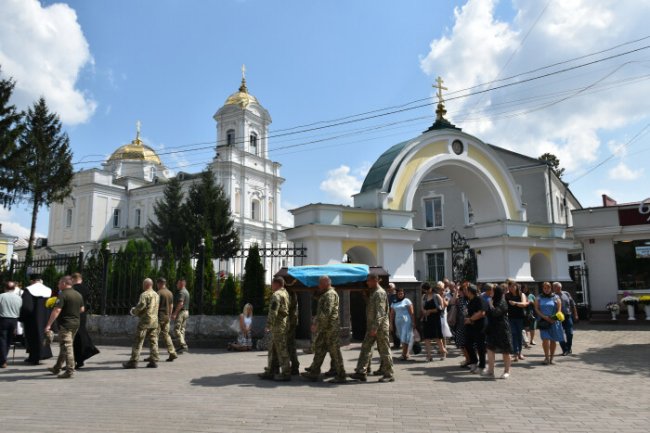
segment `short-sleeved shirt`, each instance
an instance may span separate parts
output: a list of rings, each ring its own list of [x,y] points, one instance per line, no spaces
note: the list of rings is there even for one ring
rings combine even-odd
[[[0,294],[0,317],[5,318],[18,318],[22,304],[22,298],[13,292],[7,292]]]
[[[70,330],[78,328],[80,324],[80,311],[84,303],[82,295],[74,289],[66,289],[59,292],[57,300],[55,304],[55,308],[61,308],[61,312],[58,317],[57,321],[60,327]]]
[[[483,306],[483,302],[480,296],[476,296],[468,303],[467,312],[467,318],[471,318],[474,314],[480,311],[485,311]],[[481,319],[468,326],[471,326],[478,330],[482,328],[485,323],[485,319]]]
[[[158,294],[160,298],[159,303],[159,315],[164,317],[168,317],[170,311],[173,307],[173,295],[171,291],[166,288],[158,290]]]
[[[190,296],[188,290],[184,288],[177,292],[174,301],[174,302],[177,306],[182,300],[183,304],[182,310],[186,310],[185,311],[189,310],[190,302]]]
[[[561,291],[559,297],[562,304],[561,308],[564,315],[569,317],[573,315],[573,310],[575,306],[575,303],[570,293],[565,291]]]

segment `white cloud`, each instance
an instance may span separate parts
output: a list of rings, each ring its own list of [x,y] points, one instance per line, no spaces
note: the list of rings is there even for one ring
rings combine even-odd
[[[641,80],[626,86],[617,82],[647,74],[648,63],[647,55],[642,52],[635,56],[627,56],[590,67],[473,97],[448,101],[449,119],[468,132],[488,142],[533,156],[548,152],[556,153],[569,174],[579,173],[602,156],[603,141],[600,133],[615,131],[632,124],[647,116],[646,95],[650,94],[650,79]],[[444,35],[432,41],[429,52],[421,59],[421,69],[431,77],[442,76],[450,92],[459,90],[607,48],[644,36],[650,14],[650,2],[591,0],[553,1],[533,28],[545,4],[535,0],[514,0],[510,2],[514,12],[512,21],[500,21],[494,16],[498,0],[468,0],[464,6],[456,9],[454,26]],[[610,85],[609,89],[596,87],[578,94],[576,90],[598,82],[597,86]],[[620,48],[617,52],[639,47],[640,44]],[[566,96],[572,96],[565,101],[559,101]],[[625,64],[630,59],[636,63]],[[594,60],[598,57],[581,60]]]
[[[0,207],[0,224],[2,224],[2,233],[15,236],[25,239],[29,238],[30,231],[29,227],[30,221],[18,221],[17,215],[14,209],[10,210]],[[44,238],[47,236],[40,233],[36,232],[35,236]],[[41,216],[40,211],[38,216]]]
[[[297,207],[297,206],[287,201],[283,201],[278,211],[278,221],[282,226],[286,228],[290,228],[294,227],[294,216],[288,211]]]
[[[639,179],[643,174],[643,169],[634,170],[629,167],[622,161],[619,164],[609,170],[608,174],[610,179],[615,180],[630,181]]]
[[[326,179],[320,183],[320,189],[326,193],[329,199],[337,203],[351,205],[353,201],[352,195],[358,193],[363,183],[363,179],[351,173],[352,172],[349,166],[341,165],[340,167],[328,171]]]
[[[67,124],[74,124],[86,122],[94,112],[97,104],[88,94],[76,87],[80,72],[86,66],[93,66],[93,59],[74,10],[65,4],[57,3],[44,7],[36,0],[3,0],[0,4],[0,42],[0,63],[3,75],[13,77],[16,82],[13,98],[15,104],[23,109],[29,106],[41,96],[45,97],[51,110],[59,114],[61,121]]]

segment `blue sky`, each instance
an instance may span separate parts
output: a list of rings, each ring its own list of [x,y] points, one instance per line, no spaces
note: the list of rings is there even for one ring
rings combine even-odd
[[[650,8],[630,2],[551,0],[546,11],[541,1],[286,1],[74,1],[62,2],[27,0],[10,0],[0,8],[3,16],[21,17],[0,22],[0,63],[5,74],[14,76],[19,85],[15,100],[21,108],[42,93],[58,108],[70,136],[75,162],[101,160],[134,137],[136,120],[142,120],[142,135],[148,144],[160,150],[215,140],[214,113],[239,85],[241,64],[246,63],[248,88],[268,110],[273,118],[272,131],[396,105],[431,96],[431,83],[438,74],[446,78],[451,91],[605,48],[643,36]],[[618,91],[615,80],[633,79],[648,71],[650,52],[646,51],[627,59],[638,61],[611,76],[612,88],[587,96],[505,120],[494,118],[494,106],[532,94],[563,90],[568,92],[603,75],[622,62],[610,63],[535,84],[449,104],[450,118],[466,131],[495,144],[535,156],[553,150],[568,164],[566,180],[574,179],[615,151],[617,156],[576,183],[572,189],[583,205],[598,205],[600,193],[607,192],[622,201],[643,200],[648,194],[648,139],[646,134],[628,147],[621,146],[647,123],[647,79]],[[433,120],[432,109],[428,107],[372,121],[271,140],[272,158],[283,165],[285,209],[313,202],[347,202],[349,194],[357,190],[369,165],[392,144],[419,135]],[[212,150],[196,150],[161,158],[174,170],[199,171],[213,156]],[[382,124],[381,130],[299,147],[291,151],[274,149]],[[21,206],[0,215],[15,230],[29,225],[29,214]],[[37,226],[39,233],[47,234],[47,210],[41,212]],[[76,164],[76,168],[98,166],[97,162]],[[386,123],[410,120],[387,128]],[[45,84],[43,76],[54,77]]]

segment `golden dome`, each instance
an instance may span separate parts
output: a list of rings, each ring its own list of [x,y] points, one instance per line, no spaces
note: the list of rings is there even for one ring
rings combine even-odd
[[[242,80],[238,92],[234,93],[227,98],[225,105],[238,105],[242,108],[246,108],[252,103],[257,103],[259,104],[256,98],[248,93],[245,76],[245,66],[242,66]]]
[[[132,160],[152,162],[161,166],[161,161],[159,157],[153,149],[143,143],[143,142],[140,138],[140,132],[139,121],[136,138],[130,143],[120,147],[109,157],[108,161]]]

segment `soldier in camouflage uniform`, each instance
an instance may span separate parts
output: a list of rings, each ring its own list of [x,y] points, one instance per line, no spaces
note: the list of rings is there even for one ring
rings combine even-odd
[[[131,309],[131,315],[139,317],[139,321],[136,333],[136,338],[132,348],[131,359],[127,362],[123,363],[123,368],[137,368],[137,364],[139,357],[145,338],[149,339],[150,349],[150,360],[146,367],[151,368],[156,368],[159,359],[158,344],[158,322],[159,296],[153,289],[153,281],[147,277],[143,283],[143,292],[136,307]]]
[[[271,297],[266,327],[271,332],[271,343],[268,354],[268,365],[264,373],[258,374],[261,379],[271,379],[279,381],[287,381],[291,380],[291,370],[289,356],[287,348],[287,339],[289,308],[290,301],[289,296],[284,286],[284,279],[280,277],[274,277],[272,284],[273,293]],[[280,372],[276,374],[275,365],[279,365]]]
[[[296,332],[299,316],[298,297],[295,291],[288,291],[289,301],[287,340],[287,347],[290,359],[291,369],[291,375],[298,375],[300,365],[297,354],[296,341]]]
[[[319,288],[321,292],[319,299],[315,324],[312,327],[312,332],[317,333],[314,345],[315,354],[312,364],[306,373],[302,373],[302,376],[310,380],[316,381],[320,379],[320,369],[322,365],[326,354],[329,353],[336,373],[334,382],[339,383],[346,383],[346,378],[340,346],[339,298],[338,294],[331,285],[331,279],[327,276],[321,276],[319,280]]]
[[[368,361],[371,355],[373,345],[376,341],[381,360],[381,368],[383,375],[379,382],[394,382],[392,356],[390,350],[389,311],[388,299],[385,291],[379,284],[379,278],[377,274],[370,273],[367,280],[367,285],[371,292],[368,302],[366,311],[367,319],[367,328],[363,343],[355,372],[351,377],[358,380],[366,381]]]

